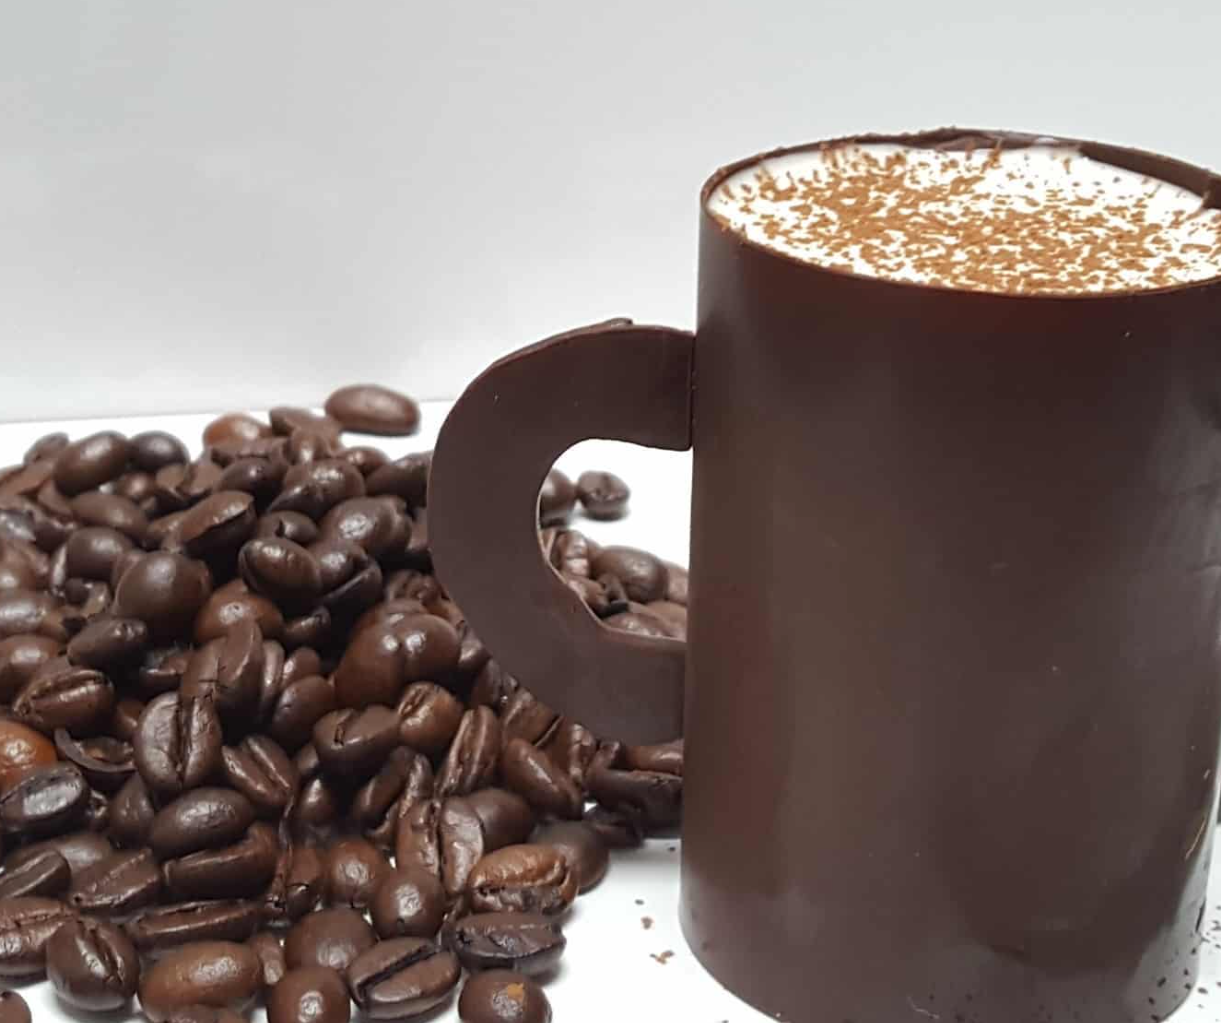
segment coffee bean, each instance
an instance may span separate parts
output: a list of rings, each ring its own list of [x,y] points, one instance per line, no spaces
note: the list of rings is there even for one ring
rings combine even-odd
[[[134,736],[139,717],[143,712],[145,705],[142,701],[130,696],[119,698],[112,714],[109,730],[117,739],[130,743]]]
[[[261,969],[257,956],[246,945],[225,941],[205,941],[186,945],[166,955],[144,972],[139,985],[141,1008],[152,1023],[165,1023],[176,1009],[197,1005],[241,1011],[252,1002],[261,987]]]
[[[31,728],[12,719],[0,719],[0,797],[34,769],[54,765],[58,758],[53,744],[47,737]]]
[[[187,632],[211,592],[211,583],[207,569],[200,563],[171,552],[154,552],[145,555],[125,572],[116,587],[114,610],[116,616],[141,619],[147,624],[152,642],[168,642]]]
[[[221,722],[238,727],[247,727],[258,703],[263,680],[264,640],[254,620],[246,619],[235,623],[223,638],[209,642],[195,652],[182,678],[181,695],[185,698],[198,698],[211,695]]]
[[[50,898],[29,896],[0,900],[0,978],[27,978],[41,975],[45,971],[47,943],[60,926],[72,918],[71,910],[62,902]]]
[[[359,544],[372,558],[400,559],[410,539],[411,531],[411,517],[407,514],[403,500],[392,496],[369,496],[350,499],[340,503],[327,512],[320,524],[320,537],[345,540]]]
[[[414,682],[404,691],[396,709],[399,721],[399,733],[400,741],[428,757],[436,757],[446,750],[458,729],[464,713],[462,703],[448,691],[432,682]]]
[[[246,797],[231,788],[201,787],[180,796],[157,813],[149,832],[149,844],[159,859],[168,859],[207,849],[213,849],[230,844],[242,836],[254,820],[254,807]]]
[[[253,531],[256,517],[253,497],[248,493],[235,490],[223,490],[212,494],[193,506],[182,521],[179,537],[187,554],[195,558],[213,555],[240,547]]]
[[[331,440],[339,441],[343,426],[330,415],[318,416],[307,409],[288,406],[279,406],[270,409],[269,417],[272,429],[277,435],[290,436],[295,430],[304,429],[318,433]]]
[[[405,808],[399,819],[395,839],[395,864],[400,869],[417,869],[441,878],[441,855],[439,829],[441,806],[440,800],[423,800]]]
[[[388,463],[368,475],[367,491],[370,496],[391,495],[402,498],[410,509],[427,504],[427,484],[431,463],[432,451],[409,454]]]
[[[510,698],[520,687],[516,679],[506,673],[495,660],[490,660],[479,673],[472,688],[469,700],[472,707],[487,706],[498,714],[503,712]]]
[[[173,1009],[166,1018],[165,1023],[249,1023],[246,1017],[226,1008],[219,1008],[208,1006],[192,1005]]]
[[[666,623],[652,615],[629,611],[610,615],[604,619],[606,625],[617,630],[643,636],[655,638],[675,638],[673,631]]]
[[[91,787],[106,794],[114,793],[135,773],[134,756],[131,744],[120,739],[104,735],[75,740],[65,729],[61,728],[54,732],[55,745],[60,757],[78,767]]]
[[[369,1020],[398,1019],[424,1012],[442,1003],[452,993],[458,982],[461,970],[455,955],[423,939],[404,937],[382,941],[358,956],[347,968],[346,977],[353,1000]]]
[[[490,852],[505,846],[525,843],[535,826],[535,816],[529,804],[520,796],[504,789],[487,787],[462,798],[479,818],[484,838],[484,852]]]
[[[272,897],[276,904],[268,907],[272,919],[284,918],[290,922],[298,920],[315,910],[322,898],[325,885],[325,861],[320,851],[314,847],[293,843],[287,843],[282,847],[272,888]]]
[[[308,549],[290,540],[281,538],[256,538],[246,543],[239,554],[238,565],[244,580],[253,591],[272,599],[280,608],[295,609],[308,608],[322,593],[322,580],[319,562]]]
[[[115,701],[114,689],[107,677],[94,669],[73,666],[65,656],[46,661],[13,700],[13,713],[25,724],[49,735],[59,728],[64,728],[74,735],[92,735],[104,728],[112,714]]]
[[[28,465],[33,462],[45,459],[52,459],[68,446],[70,439],[66,433],[60,432],[53,432],[41,436],[28,448],[23,457],[23,464]]]
[[[78,527],[65,500],[63,510],[55,510],[40,501],[22,497],[0,498],[0,506],[11,512],[19,514],[24,528],[22,532],[27,538],[32,531],[35,549],[44,555],[54,554],[70,537]],[[52,497],[53,483],[47,483],[40,491],[40,497]],[[41,578],[49,567],[34,559],[34,566]],[[17,548],[28,558],[31,554],[23,548]],[[11,536],[9,542],[15,542],[19,537]]]
[[[154,475],[150,472],[139,470],[126,472],[108,485],[114,494],[127,499],[137,506],[146,519],[146,527],[149,514],[156,514],[158,509],[155,497],[156,484]]]
[[[351,1006],[348,989],[341,974],[335,970],[316,966],[309,966],[289,971],[267,994],[267,1023],[349,1023]]]
[[[263,986],[268,990],[274,987],[287,973],[287,965],[281,937],[271,931],[265,930],[256,933],[248,939],[247,945],[257,954],[261,965]]]
[[[559,717],[558,713],[536,699],[530,691],[524,688],[520,688],[510,695],[500,716],[505,742],[514,737],[524,738],[530,744],[544,744],[548,739],[552,730],[558,725]]]
[[[272,436],[271,427],[250,415],[235,413],[222,416],[210,422],[203,431],[202,440],[205,446],[212,446],[228,444],[240,444]]]
[[[237,491],[250,494],[257,509],[264,509],[278,493],[289,463],[277,458],[246,457],[236,459],[227,466],[217,482],[218,489],[225,491]]]
[[[279,642],[265,639],[263,646],[263,670],[259,681],[257,702],[255,717],[259,727],[265,729],[279,696],[290,680],[285,678],[284,667],[287,659],[284,648]]]
[[[333,840],[339,828],[342,805],[338,789],[322,776],[307,779],[302,785],[295,803],[290,810],[289,819],[293,834],[300,839],[320,843],[328,843]]]
[[[540,815],[579,820],[583,811],[583,801],[581,791],[561,769],[553,763],[546,753],[520,737],[509,740],[502,753],[500,769],[506,787],[522,796]]]
[[[554,763],[565,772],[579,789],[584,789],[587,774],[593,760],[597,747],[597,741],[593,735],[580,724],[563,718],[543,747]]]
[[[87,831],[78,831],[26,845],[12,852],[5,861],[5,870],[16,869],[31,860],[40,857],[49,850],[56,852],[64,858],[68,864],[73,880],[84,870],[113,854],[113,848],[103,836]]]
[[[39,854],[13,866],[7,865],[0,877],[0,900],[25,896],[57,897],[66,891],[71,879],[71,873],[66,859],[55,849],[43,849]]]
[[[113,918],[131,913],[154,903],[159,899],[162,888],[162,874],[150,849],[118,851],[105,859],[83,870],[75,876],[67,898],[68,905],[77,912],[102,914]]]
[[[595,829],[583,821],[559,821],[543,825],[534,836],[532,841],[558,849],[565,857],[577,880],[579,892],[583,893],[596,886],[604,877],[609,867],[609,852],[606,844]]]
[[[399,724],[397,714],[389,707],[372,705],[360,710],[348,709],[333,711],[323,716],[314,726],[312,737],[323,770],[344,779],[362,780],[371,776],[399,742]]]
[[[550,1004],[541,986],[528,976],[505,970],[491,970],[469,977],[459,998],[458,1012],[461,1023],[551,1023],[552,1013]]]
[[[592,574],[597,577],[605,573],[613,576],[621,581],[630,599],[642,603],[663,599],[666,594],[668,573],[665,564],[655,556],[645,551],[629,547],[613,546],[602,549],[591,561]]]
[[[609,520],[621,518],[626,514],[628,501],[630,497],[630,487],[619,477],[606,471],[586,471],[579,476],[576,485],[577,495],[587,516],[592,519],[601,520]]]
[[[146,910],[125,924],[125,931],[137,948],[146,955],[158,957],[173,949],[199,941],[245,941],[253,935],[260,921],[260,909],[256,903],[238,900],[217,900],[177,903],[154,907]]]
[[[576,876],[561,853],[548,845],[523,844],[503,848],[486,855],[472,870],[468,883],[471,907],[477,912],[517,911],[556,915],[565,911],[578,893]]]
[[[438,839],[441,861],[441,879],[446,893],[452,898],[457,898],[465,890],[468,879],[475,865],[486,852],[482,824],[479,816],[464,797],[453,796],[443,800],[438,821]]]
[[[173,691],[154,698],[147,706],[138,723],[133,745],[137,770],[152,791],[163,797],[169,798],[202,784],[217,773],[221,765],[222,733],[219,719],[212,697],[186,698]]]
[[[274,876],[279,850],[275,829],[266,823],[256,822],[248,828],[245,835],[231,845],[192,853],[166,862],[163,867],[166,887],[170,894],[178,899],[254,898]]]
[[[286,959],[290,970],[306,966],[320,966],[342,971],[362,953],[373,946],[377,940],[375,933],[359,912],[349,908],[333,908],[315,912],[301,919],[290,928],[285,940]]]
[[[553,469],[548,474],[544,481],[539,497],[539,520],[544,525],[555,525],[567,521],[574,507],[577,496],[576,487],[568,477],[559,470]]]
[[[286,620],[284,630],[284,642],[290,649],[301,646],[324,646],[328,644],[333,630],[333,621],[329,610],[323,606],[318,606],[306,614]]]
[[[645,826],[639,813],[629,810],[613,810],[600,806],[596,806],[586,811],[583,821],[596,832],[609,849],[625,849],[636,848],[642,844],[645,834]]]
[[[32,768],[0,796],[0,828],[4,833],[33,838],[62,833],[81,821],[89,801],[89,788],[78,768],[70,764],[55,764]]]
[[[30,1023],[32,1019],[28,1005],[18,992],[10,990],[0,991],[0,1023]]]
[[[59,654],[61,645],[55,640],[40,635],[15,635],[0,641],[0,701],[9,702],[42,665]]]
[[[138,434],[131,438],[131,458],[133,463],[143,471],[154,473],[168,465],[186,463],[189,459],[188,452],[180,440],[170,434],[159,431],[149,431]]]
[[[396,808],[402,798],[410,802],[431,797],[434,781],[431,766],[424,757],[408,748],[400,746],[392,751],[375,775],[356,791],[349,807],[349,815],[354,823],[365,831],[377,844],[387,846],[393,843],[394,829],[397,825]]]
[[[306,547],[315,542],[319,536],[319,526],[311,519],[302,513],[293,511],[279,511],[265,513],[257,522],[254,534],[256,538],[285,539]]]
[[[31,497],[38,493],[43,485],[52,477],[55,467],[55,462],[51,460],[39,460],[24,466],[15,466],[8,469],[0,480],[0,498],[23,497]]]
[[[23,634],[40,634],[58,640],[66,639],[67,635],[52,615],[60,606],[58,601],[49,594],[18,590],[0,591],[0,639]]]
[[[47,976],[60,999],[78,1008],[94,1012],[113,1011],[126,1006],[136,992],[140,973],[140,959],[131,942],[119,928],[104,922],[83,918],[65,922],[49,940],[46,948]]]
[[[69,662],[73,665],[105,671],[126,666],[140,660],[148,644],[148,630],[144,622],[137,619],[101,617],[93,620],[69,641],[66,652]]]
[[[70,502],[72,514],[83,526],[109,528],[121,533],[137,544],[144,542],[149,525],[148,516],[132,501],[116,494],[108,494],[97,491],[88,491],[73,498]]]
[[[389,862],[371,843],[359,838],[347,838],[336,843],[328,851],[325,862],[325,893],[329,904],[362,909],[368,907],[378,882],[391,871]]]
[[[111,801],[110,820],[110,834],[119,846],[129,848],[147,845],[148,838],[155,812],[147,785],[139,774],[134,774],[123,785]]]
[[[494,713],[488,707],[477,707],[465,713],[437,776],[436,791],[439,796],[467,794],[492,783],[496,774],[501,744],[501,726]]]
[[[65,495],[70,496],[95,488],[119,476],[126,467],[132,453],[132,445],[125,437],[112,431],[104,431],[70,444],[59,453],[54,462],[54,478],[56,485]]]
[[[415,432],[419,421],[419,408],[412,399],[392,389],[373,384],[362,384],[340,388],[330,395],[325,404],[325,412],[346,430],[388,436],[405,436]]]
[[[292,466],[285,475],[282,490],[269,507],[270,511],[298,511],[317,522],[334,506],[345,500],[365,494],[364,478],[356,468],[341,459],[328,458]]]
[[[321,602],[335,620],[347,624],[356,619],[381,597],[383,579],[380,567],[359,545],[345,540],[324,538],[314,543],[309,549],[318,561],[321,573],[324,593]]]
[[[610,809],[630,812],[639,816],[646,828],[650,830],[671,828],[677,826],[681,819],[682,795],[682,778],[674,775],[644,770],[619,770],[596,767],[589,772],[588,784],[590,796]]]
[[[381,938],[412,937],[431,939],[435,937],[445,916],[447,901],[445,890],[439,880],[430,873],[418,869],[398,868],[382,876],[375,888],[369,906],[373,926]]]
[[[284,618],[278,607],[264,596],[251,592],[243,579],[234,579],[213,591],[196,616],[193,631],[195,642],[201,645],[224,636],[241,621],[252,620],[257,624],[265,640],[275,640],[280,638],[284,630]]]
[[[142,695],[149,697],[180,689],[182,680],[192,656],[191,649],[179,646],[153,648],[146,652],[136,673],[137,687]]]
[[[227,782],[246,797],[261,816],[274,819],[282,814],[295,794],[299,783],[298,772],[283,748],[267,736],[252,735],[246,737],[237,747],[225,747],[222,751],[223,769]]]

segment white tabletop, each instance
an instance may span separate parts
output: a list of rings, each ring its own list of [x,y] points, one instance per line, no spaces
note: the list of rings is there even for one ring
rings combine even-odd
[[[687,949],[677,922],[678,877],[678,840],[654,839],[640,849],[615,853],[606,881],[579,900],[564,924],[569,943],[559,973],[546,987],[557,1023],[621,1023],[626,1017],[646,1023],[753,1023],[770,1019],[730,995],[704,972]],[[592,440],[571,449],[557,465],[574,477],[586,468],[608,469],[622,476],[632,488],[631,515],[617,523],[600,523],[576,517],[572,524],[601,542],[640,545],[670,560],[687,563],[690,456]],[[0,466],[16,461],[35,438],[51,430],[64,430],[75,438],[109,427],[130,434],[149,429],[165,429],[181,437],[196,452],[208,415],[182,415],[109,420],[0,424]],[[1201,952],[1202,972],[1194,992],[1174,1019],[1175,1023],[1221,1023],[1221,884],[1214,874]],[[420,433],[408,439],[370,440],[393,455],[431,448],[448,404],[426,403]],[[79,1019],[58,1004],[48,983],[22,986],[36,1023],[58,1023]],[[426,1018],[432,1023],[455,1023],[458,1014],[451,1008]],[[141,1020],[139,1013],[105,1017],[111,1023]],[[811,995],[816,998],[817,978],[811,978]],[[260,1023],[266,1018],[260,1009],[253,1018]]]

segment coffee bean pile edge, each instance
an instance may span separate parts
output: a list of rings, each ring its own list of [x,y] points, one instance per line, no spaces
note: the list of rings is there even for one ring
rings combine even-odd
[[[47,435],[0,476],[0,978],[48,978],[68,1011],[109,1012],[138,1002],[152,1023],[236,1023],[261,998],[271,1023],[347,1023],[354,1003],[366,1019],[406,1019],[446,1003],[468,975],[457,1010],[468,1023],[550,1020],[544,988],[564,951],[563,914],[608,870],[609,852],[678,826],[682,797],[682,742],[629,747],[559,715],[499,667],[432,572],[427,523],[428,452],[391,459],[373,446],[345,446],[345,431],[406,436],[419,424],[416,403],[386,388],[360,384],[335,391],[321,415],[299,408],[273,408],[268,423],[242,413],[223,416],[207,426],[199,459],[168,433]],[[586,472],[575,483],[553,470],[539,495],[541,555],[607,626],[641,634],[686,639],[686,571],[643,550],[600,546],[568,524],[578,501],[594,520],[624,515],[630,489],[612,473]],[[30,1019],[19,993],[0,993],[0,1023]]]

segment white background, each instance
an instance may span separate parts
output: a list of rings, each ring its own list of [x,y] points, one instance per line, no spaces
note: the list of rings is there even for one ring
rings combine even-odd
[[[381,378],[422,397],[450,396],[495,355],[563,327],[616,314],[689,327],[693,320],[696,190],[715,165],[766,147],[857,130],[972,124],[1076,133],[1142,145],[1221,166],[1217,78],[1221,7],[1215,0],[1031,0],[1009,5],[979,0],[787,0],[458,2],[261,0],[0,0],[0,419],[317,402],[339,381]]]

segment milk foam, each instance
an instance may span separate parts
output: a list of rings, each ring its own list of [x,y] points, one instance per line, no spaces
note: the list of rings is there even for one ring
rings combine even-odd
[[[752,242],[805,261],[875,277],[985,291],[1067,293],[1139,290],[1221,277],[1221,210],[1205,210],[1200,195],[1174,185],[1092,159],[1062,144],[952,152],[885,144],[852,145],[784,154],[737,171],[713,191],[706,206],[713,216]]]

